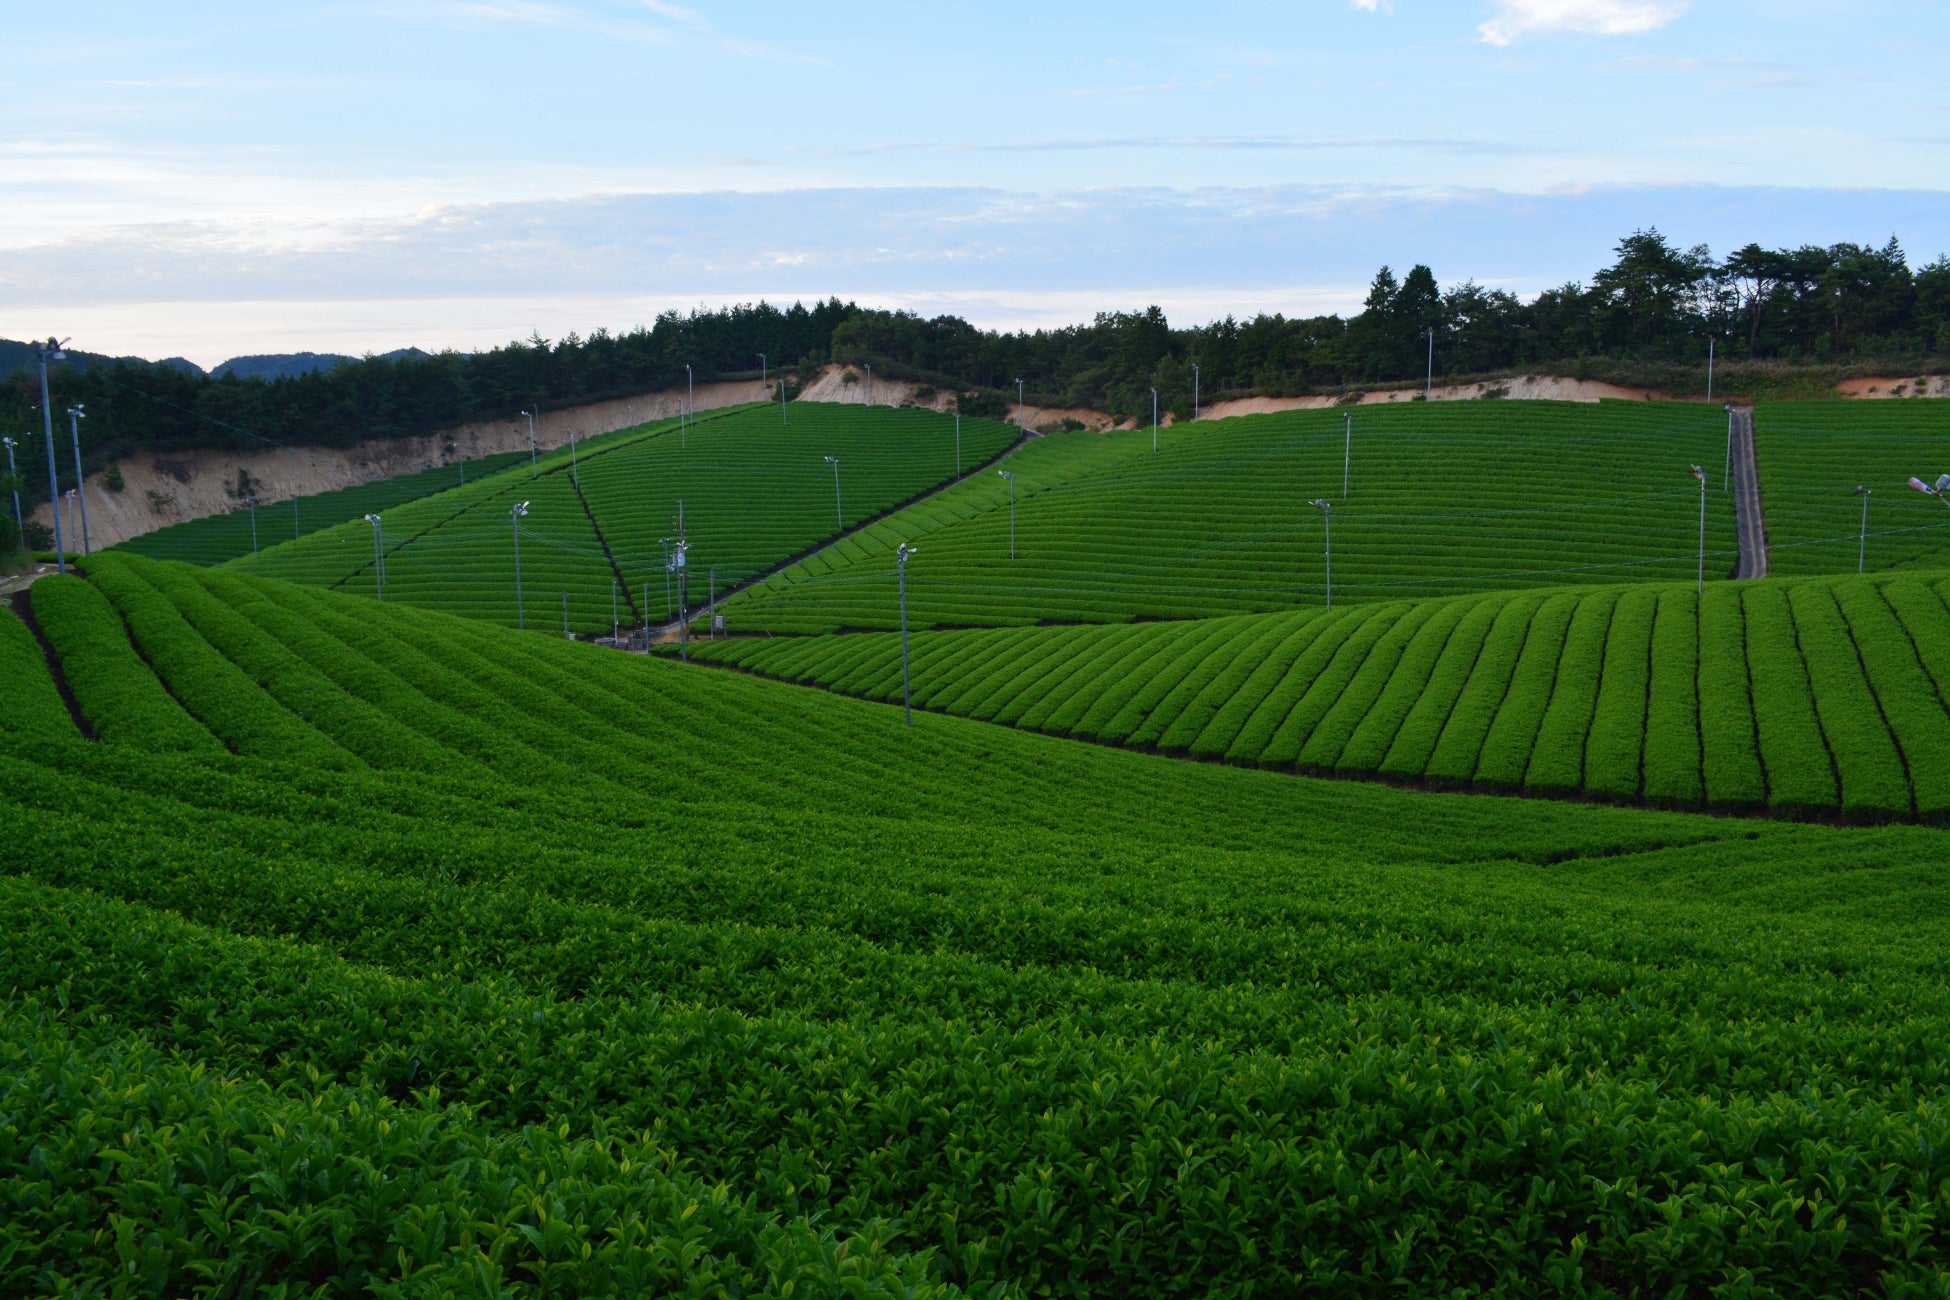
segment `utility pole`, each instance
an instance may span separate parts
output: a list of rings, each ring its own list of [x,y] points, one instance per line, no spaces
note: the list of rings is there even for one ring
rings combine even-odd
[[[1322,511],[1324,531],[1324,574],[1325,608],[1331,612],[1331,503],[1324,499],[1315,499],[1308,503]]]
[[[1152,435],[1153,449],[1154,455],[1158,448],[1158,394],[1156,388],[1151,388],[1152,404]]]
[[[680,653],[684,662],[688,663],[688,613],[686,593],[686,563],[687,543],[680,540],[674,552],[674,561],[676,568],[678,584],[678,591],[680,642]]]
[[[1706,400],[1711,402],[1713,394],[1714,366],[1715,339],[1709,335],[1709,357],[1707,375],[1707,385]]]
[[[1861,528],[1858,558],[1858,576],[1865,571],[1866,549],[1866,529],[1870,495],[1872,490],[1865,485],[1858,485],[1855,490],[1862,498]]]
[[[579,491],[579,463],[577,449],[576,431],[571,427],[568,431],[571,440],[572,460],[572,480]]]
[[[375,550],[376,599],[383,603],[384,567],[384,557],[382,543],[381,518],[377,513],[369,513],[364,518],[372,525]]]
[[[519,546],[520,520],[527,513],[529,502],[523,501],[511,507],[510,512],[513,534],[515,566],[515,579],[517,602],[518,630],[525,630],[525,608],[522,595],[521,564]]]
[[[1010,556],[1011,560],[1015,559],[1016,551],[1015,541],[1016,535],[1015,502],[1015,474],[1006,470],[997,470],[998,474],[1008,480],[1010,496]]]
[[[7,453],[9,468],[8,472],[16,522],[16,542],[25,550],[24,528],[19,497],[19,485],[14,454],[16,443],[12,437],[0,438],[4,445]]]
[[[1348,498],[1351,467],[1351,412],[1344,412],[1345,430],[1344,457],[1344,474],[1343,501]]]
[[[1193,363],[1195,384],[1194,401],[1194,419],[1195,423],[1200,417],[1200,367],[1198,363]]]
[[[1728,422],[1726,444],[1726,466],[1723,475],[1723,491],[1730,490],[1730,481],[1735,419],[1734,407],[1729,403],[1725,408],[1728,415]]]
[[[1015,380],[1018,387],[1018,424],[1020,429],[1027,430],[1026,419],[1024,408],[1024,382],[1020,377]]]
[[[688,426],[694,413],[694,374],[692,365],[686,363],[687,377],[687,394],[680,443],[682,447],[687,448],[687,436]]]
[[[843,532],[844,526],[843,511],[841,507],[841,490],[839,470],[840,461],[837,457],[826,455],[825,461],[833,466],[835,482],[836,508],[836,517],[839,527]]]
[[[1699,552],[1697,589],[1699,595],[1703,598],[1703,586],[1706,522],[1706,492],[1708,479],[1706,474],[1700,466],[1694,465],[1690,470],[1700,483]]]
[[[782,419],[782,426],[789,426],[789,417],[787,409],[786,384],[783,378],[778,382],[778,388]]]
[[[958,409],[954,416],[956,448],[956,477],[960,478],[961,464],[961,435],[960,414]]]
[[[769,387],[769,372],[767,355],[761,352],[757,354],[761,360],[761,383],[762,387]]]
[[[246,504],[249,510],[251,532],[253,547],[253,556],[257,555],[259,550],[258,541],[258,535],[255,520],[255,508],[258,502],[254,496],[246,497]]]
[[[867,379],[867,387],[866,398],[868,406],[873,404],[873,377],[872,366],[866,363],[865,368]]]
[[[537,461],[538,455],[537,449],[536,420],[537,409],[525,409],[520,413],[528,419],[531,444],[531,479],[538,475]]]
[[[85,480],[83,476],[81,455],[79,450],[78,429],[79,420],[86,417],[83,406],[78,403],[67,409],[71,426],[71,436],[76,476],[75,497],[79,507],[84,556],[91,554],[85,497]]]
[[[49,362],[65,360],[65,341],[57,341],[51,337],[45,342],[34,345],[40,368],[40,382],[49,478],[49,498],[50,512],[53,518],[58,572],[65,574],[65,549],[60,516],[60,503],[52,429],[48,376]]]
[[[707,628],[710,638],[715,641],[717,637],[717,617],[715,613],[715,566],[708,569],[708,599]]]
[[[618,582],[613,578],[612,585],[612,643],[620,643],[620,618],[618,600]]]
[[[911,695],[909,663],[907,605],[905,591],[905,565],[909,556],[917,552],[903,541],[897,551],[898,575],[902,645],[902,670],[905,725],[911,728]]]
[[[1433,344],[1434,331],[1432,326],[1427,330],[1428,340],[1427,369],[1425,381],[1425,402],[1432,401]]]

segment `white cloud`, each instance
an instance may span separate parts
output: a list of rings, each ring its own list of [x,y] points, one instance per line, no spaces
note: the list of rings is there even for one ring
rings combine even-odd
[[[1496,14],[1478,28],[1484,41],[1501,47],[1526,34],[1554,32],[1581,32],[1607,36],[1634,35],[1656,30],[1672,22],[1689,7],[1688,0],[1498,0]]]
[[[1391,0],[1350,0],[1350,7],[1371,13],[1393,14],[1393,6]]]

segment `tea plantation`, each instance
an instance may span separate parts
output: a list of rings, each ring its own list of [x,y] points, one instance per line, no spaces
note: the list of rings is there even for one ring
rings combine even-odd
[[[242,506],[227,513],[185,521],[122,541],[116,548],[153,558],[213,565],[254,554],[258,550],[445,491],[531,461],[529,452],[524,451],[495,454],[336,490],[260,505],[255,511],[255,538],[251,510]]]
[[[1950,852],[1950,571],[1932,568],[1935,501],[1886,484],[1926,470],[1938,418],[1921,403],[1760,408],[1757,434],[1777,575],[1738,583],[1718,408],[1483,402],[1356,410],[1348,496],[1338,411],[1168,427],[1028,439],[1006,424],[963,420],[960,479],[948,416],[795,403],[630,430],[383,511],[384,601],[369,524],[357,519],[213,567],[106,551],[0,609],[0,1295],[921,1297],[1950,1295]],[[892,547],[907,540],[913,725],[900,710],[903,637],[889,630],[691,641],[691,664],[565,640],[621,621],[663,621],[664,549],[683,499],[694,582],[759,580],[724,607],[734,633],[897,627]],[[1821,511],[1772,513],[1802,483],[1810,501],[1873,461],[1874,486],[1915,512],[1858,578]],[[1333,502],[1334,602],[1321,591],[1319,497]],[[1703,593],[1693,462],[1711,470]],[[515,607],[511,505],[520,502],[524,608]]]
[[[1950,469],[1950,404],[1913,399],[1762,404],[1755,411],[1756,452],[1766,504],[1771,571],[1778,574],[1855,572],[1859,560],[1870,570],[1950,564],[1950,513],[1943,501],[1912,490],[1906,480],[1915,476],[1930,484]],[[1863,499],[1856,487],[1870,488],[1864,541]]]
[[[1323,774],[1370,775],[1497,791],[1589,795],[1678,807],[1748,808],[1872,817],[1950,818],[1950,578],[1924,575],[1757,584],[1656,584],[1560,589],[1167,623],[924,633],[914,639],[911,672],[916,706],[1108,743]],[[693,656],[857,695],[899,701],[902,687],[899,635],[738,640],[697,646]],[[926,600],[931,579],[910,574],[912,597]]]
[[[777,405],[734,408],[700,415],[683,434],[674,420],[598,438],[543,456],[537,477],[517,470],[381,512],[386,600],[504,624],[561,627],[565,595],[570,628],[581,634],[608,634],[614,624],[664,623],[675,617],[674,594],[666,595],[666,544],[677,541],[679,501],[683,501],[692,608],[708,602],[713,568],[724,587],[780,565],[839,534],[860,524],[956,478],[957,454],[954,417],[921,410],[799,403],[783,418]],[[237,570],[377,596],[373,529],[361,517],[237,562]],[[961,420],[961,469],[972,472],[1013,444],[1020,432],[1001,422]],[[527,501],[521,544],[523,611],[517,611],[512,505]],[[829,456],[841,460],[838,500]]]
[[[1328,579],[1322,499],[1330,505],[1335,604],[1591,582],[1692,578],[1698,569],[1700,495],[1690,465],[1709,466],[1717,487],[1726,443],[1726,416],[1696,403],[1478,402],[1357,408],[1350,428],[1340,411],[1303,411],[1180,425],[1161,430],[1155,455],[1149,432],[1051,434],[1008,458],[1014,485],[992,473],[940,493],[769,579],[732,603],[726,616],[737,629],[795,633],[892,626],[883,579],[902,540],[923,548],[929,577],[911,594],[910,617],[918,627],[1205,617],[1321,605]],[[1708,575],[1729,576],[1737,553],[1730,494],[1708,493]]]

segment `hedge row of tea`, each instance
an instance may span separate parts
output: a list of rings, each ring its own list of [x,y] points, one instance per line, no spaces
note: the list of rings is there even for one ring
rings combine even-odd
[[[918,627],[1197,618],[1321,605],[1327,580],[1326,518],[1312,500],[1331,506],[1333,603],[1369,602],[1566,583],[1693,577],[1698,564],[1700,492],[1689,466],[1706,465],[1717,482],[1723,467],[1727,418],[1716,408],[1670,403],[1468,402],[1284,413],[1187,424],[1161,430],[1155,455],[1149,431],[1059,434],[1038,440],[1008,460],[1015,484],[991,474],[936,495],[742,594],[726,612],[734,628],[790,633],[893,627],[897,611],[888,575],[899,542],[918,544],[924,561],[911,575],[910,617]],[[1737,557],[1731,496],[1711,491],[1707,501],[1708,575],[1729,575]]]
[[[1596,795],[1676,807],[1751,808],[1939,819],[1950,813],[1950,617],[1942,581],[1921,576],[1708,586],[1669,584],[1530,592],[1170,623],[922,633],[912,641],[912,696],[919,707],[1121,745],[1317,773],[1372,775],[1496,791]],[[902,698],[899,635],[739,640],[694,646],[694,657],[874,699]]]
[[[1192,764],[924,713],[910,731],[885,707],[228,572],[101,556],[91,579],[39,583],[31,605],[94,741],[77,732],[34,637],[0,611],[0,674],[19,686],[0,739],[0,1291],[9,1294],[339,1294],[1372,1295],[1380,1292],[1932,1294],[1944,1284],[1950,1120],[1940,1103],[1950,1045],[1940,832],[1910,825],[1846,828],[1421,793]]]
[[[227,513],[184,521],[121,542],[115,548],[154,558],[212,565],[252,555],[261,549],[331,528],[374,512],[383,512],[529,462],[529,451],[493,454],[341,489],[261,505],[253,512],[241,506]]]
[[[1755,411],[1756,454],[1764,501],[1771,573],[1783,575],[1855,572],[1859,562],[1871,571],[1945,564],[1950,558],[1950,512],[1943,501],[1912,490],[1906,483],[1913,476],[1931,484],[1950,469],[1950,402],[1885,400],[1761,404]],[[1858,486],[1870,488],[1866,517]]]
[[[710,600],[713,569],[723,587],[774,567],[957,476],[955,417],[931,411],[802,403],[736,408],[701,416],[684,433],[673,421],[596,439],[543,457],[539,476],[513,473],[382,514],[386,600],[512,626],[562,628],[588,635],[673,619],[679,597],[665,568],[682,504],[689,549],[689,604],[695,609]],[[244,572],[379,596],[372,528],[360,520],[238,563]],[[960,421],[960,464],[972,470],[1013,444],[1019,432],[997,421]],[[517,605],[513,504],[526,501],[529,512],[521,522],[521,609]],[[837,489],[831,455],[840,461]]]

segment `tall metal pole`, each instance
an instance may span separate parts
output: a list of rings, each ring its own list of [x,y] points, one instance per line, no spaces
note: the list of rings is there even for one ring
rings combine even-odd
[[[538,474],[538,459],[536,425],[536,416],[537,412],[533,409],[524,409],[521,413],[528,419],[531,444],[531,479]]]
[[[1348,498],[1351,467],[1351,412],[1344,412],[1345,430],[1343,499]]]
[[[909,666],[909,650],[907,608],[905,592],[905,565],[908,557],[917,550],[902,542],[897,552],[902,648],[902,670],[905,725],[911,728],[911,692]]]
[[[841,504],[841,490],[839,470],[839,459],[830,455],[825,457],[826,461],[833,466],[835,481],[836,509],[836,519],[839,527],[843,532],[844,526],[843,510]]]
[[[576,431],[571,427],[568,431],[570,436],[572,455],[572,479],[579,490],[579,463],[577,449]]]
[[[708,571],[708,597],[707,630],[711,640],[716,640],[715,587],[715,567],[711,566]]]
[[[1200,367],[1198,363],[1193,364],[1195,384],[1194,421],[1200,419],[1201,407],[1201,378]]]
[[[1428,344],[1427,367],[1425,382],[1425,403],[1432,400],[1433,343],[1433,327],[1428,330]]]
[[[384,563],[381,528],[381,517],[377,514],[367,514],[364,519],[372,525],[375,551],[376,600],[383,602]]]
[[[1859,484],[1855,490],[1862,498],[1861,528],[1858,558],[1858,576],[1865,571],[1866,549],[1866,534],[1867,518],[1871,488]]]
[[[247,497],[246,502],[249,512],[254,556],[258,554],[258,535],[255,520],[255,507],[257,503],[255,497]]]
[[[1024,381],[1017,377],[1016,381],[1018,388],[1018,427],[1027,430],[1024,406]]]
[[[688,614],[686,590],[686,561],[687,543],[680,540],[675,551],[675,560],[678,588],[678,622],[680,633],[680,652],[684,662],[688,662]]]
[[[694,413],[694,374],[693,367],[687,362],[686,366],[687,376],[687,396],[686,400],[682,435],[680,435],[680,443],[687,448],[687,436],[688,426]]]
[[[1014,473],[1004,470],[997,470],[998,474],[1008,480],[1010,495],[1010,559],[1014,559],[1016,554],[1015,481]]]
[[[1723,474],[1723,490],[1730,490],[1730,480],[1735,418],[1733,406],[1729,404],[1726,408],[1728,415],[1728,422],[1726,444],[1726,457],[1725,470]]]
[[[522,502],[510,508],[511,522],[513,533],[515,568],[515,580],[517,600],[518,630],[525,630],[525,608],[522,592],[521,561],[519,548],[520,518],[524,516],[528,506],[528,502]]]
[[[782,426],[789,426],[789,417],[787,408],[785,379],[779,381],[778,388],[782,419]]]
[[[873,405],[873,374],[871,365],[867,364],[865,367],[867,378],[867,391],[866,396],[868,405]]]
[[[1696,464],[1691,470],[1700,483],[1699,552],[1697,589],[1699,595],[1703,598],[1704,555],[1706,528],[1706,506],[1707,474]]]
[[[762,352],[758,354],[761,360],[761,386],[769,386],[769,372],[767,355]]]
[[[1710,403],[1713,393],[1715,339],[1709,336],[1709,359],[1707,375],[1707,385],[1706,398]]]
[[[571,639],[569,624],[568,604],[566,591],[561,591],[561,598],[564,635],[566,639]]]
[[[1322,511],[1324,531],[1324,574],[1325,608],[1331,612],[1332,587],[1331,582],[1331,503],[1324,499],[1315,499],[1308,503]]]
[[[85,497],[85,480],[83,476],[81,455],[79,450],[78,423],[81,418],[85,418],[83,407],[78,404],[67,409],[71,426],[71,436],[76,477],[76,499],[79,508],[84,557],[91,553]]]
[[[53,517],[58,572],[65,574],[65,551],[60,514],[60,498],[57,479],[47,370],[50,360],[64,359],[65,354],[58,342],[51,338],[44,344],[36,344],[35,348],[40,364],[40,382],[49,478],[49,498],[50,512]]]
[[[1151,425],[1153,450],[1154,454],[1158,447],[1158,394],[1156,388],[1151,388],[1152,404],[1152,418]]]
[[[16,543],[24,549],[25,545],[23,522],[19,498],[19,482],[15,462],[14,451],[16,444],[14,438],[8,437],[0,440],[5,445],[9,466],[9,478],[16,521]]]
[[[613,578],[612,587],[612,621],[613,625],[612,636],[613,642],[620,641],[620,620],[618,600],[618,583]]]
[[[960,477],[961,465],[961,435],[960,414],[958,410],[954,415],[956,448],[956,476]]]

